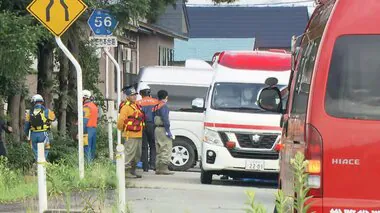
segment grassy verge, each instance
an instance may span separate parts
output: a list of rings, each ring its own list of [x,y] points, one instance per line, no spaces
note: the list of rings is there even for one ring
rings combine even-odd
[[[20,170],[13,170],[9,168],[9,164],[7,158],[0,157],[0,203],[8,203],[26,199],[35,196],[37,193],[37,184],[35,178],[25,178]]]
[[[73,192],[79,192],[92,190],[96,190],[100,201],[105,200],[105,195],[107,190],[116,188],[117,181],[115,172],[116,170],[115,166],[107,160],[102,160],[96,161],[90,165],[86,166],[85,177],[82,181],[79,177],[78,168],[74,161],[62,160],[59,162],[47,165],[47,171],[48,193],[50,197],[68,196]],[[7,159],[1,156],[0,161],[0,204],[11,203],[23,201],[37,196],[38,192],[36,176],[24,176],[21,170],[11,169]]]

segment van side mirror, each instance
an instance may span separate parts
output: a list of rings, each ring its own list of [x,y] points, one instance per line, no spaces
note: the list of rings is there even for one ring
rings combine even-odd
[[[192,102],[192,108],[195,109],[204,109],[205,107],[205,100],[202,98],[195,98]]]
[[[267,111],[279,113],[283,113],[282,104],[282,99],[280,90],[276,87],[268,87],[263,89],[262,89],[258,97],[258,102],[257,102],[259,107]]]

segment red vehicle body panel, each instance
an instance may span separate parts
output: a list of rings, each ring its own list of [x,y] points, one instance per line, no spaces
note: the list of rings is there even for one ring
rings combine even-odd
[[[380,178],[380,120],[371,120],[343,118],[334,117],[326,112],[325,102],[327,85],[334,48],[337,40],[346,35],[380,35],[380,28],[378,22],[380,15],[380,0],[374,0],[359,1],[353,0],[331,0],[319,5],[312,16],[302,39],[300,51],[296,61],[296,68],[292,76],[290,86],[289,101],[284,119],[282,138],[284,148],[281,152],[281,158],[280,185],[287,196],[293,196],[293,179],[290,161],[297,151],[304,151],[308,144],[305,138],[306,125],[312,125],[319,133],[322,139],[322,167],[321,196],[312,199],[313,204],[309,212],[365,213],[380,212],[380,185],[376,183]],[[321,39],[315,58],[315,62],[310,81],[306,111],[299,113],[291,109],[297,107],[294,101],[298,72],[303,65],[300,63],[302,55],[307,55],[307,51],[313,52],[312,47],[306,48],[308,42],[315,41]],[[347,163],[337,164],[333,163],[334,159],[347,159]],[[380,53],[379,55],[379,68],[380,66]]]
[[[252,70],[275,71],[289,71],[291,63],[291,54],[282,52],[282,53],[277,52],[265,51],[225,51],[220,53],[218,57],[218,64],[227,67],[235,69]]]

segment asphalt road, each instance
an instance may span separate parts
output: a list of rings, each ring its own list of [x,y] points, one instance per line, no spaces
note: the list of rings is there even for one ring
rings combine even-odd
[[[244,213],[245,203],[246,199],[245,190],[252,190],[256,192],[256,200],[267,208],[267,212],[273,212],[274,202],[275,184],[253,181],[249,181],[220,180],[220,177],[214,175],[214,182],[210,185],[202,185],[199,180],[200,172],[177,172],[172,176],[156,176],[153,171],[148,173],[143,173],[143,179],[128,179],[129,186],[126,191],[126,195],[128,204],[133,213]],[[30,212],[25,210],[31,208],[34,213],[38,208],[38,200],[35,199],[23,204],[0,205],[0,213],[10,212]],[[79,195],[73,195],[71,204],[73,208],[79,210],[83,208],[83,201]],[[109,191],[107,198],[107,204],[112,205],[116,199],[115,198],[116,192]],[[62,201],[58,204],[54,204],[54,200],[49,200],[49,208],[64,208]],[[112,212],[109,208],[103,212]]]
[[[256,198],[257,202],[261,203],[267,208],[267,212],[273,212],[274,202],[275,184],[271,183],[225,180],[221,181],[219,176],[214,176],[214,180],[212,185],[202,185],[199,179],[200,173],[194,172],[178,172],[172,176],[157,176],[152,172],[144,174],[143,179],[136,179],[131,181],[132,188],[127,189],[127,198],[130,206],[135,213],[166,213],[170,212],[177,213],[233,213],[244,212],[244,204],[247,199],[245,192],[247,190],[252,190],[256,192]]]

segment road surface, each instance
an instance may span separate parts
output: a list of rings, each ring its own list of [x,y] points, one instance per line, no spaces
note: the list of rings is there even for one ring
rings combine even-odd
[[[128,179],[128,187],[126,191],[126,195],[128,204],[133,213],[232,213],[244,213],[245,203],[246,199],[245,190],[252,190],[256,192],[256,201],[263,204],[267,208],[267,212],[273,212],[274,202],[275,184],[242,181],[224,180],[222,182],[218,176],[214,176],[214,180],[212,185],[202,185],[199,178],[200,172],[177,172],[172,176],[156,176],[153,171],[148,173],[143,173],[143,179]],[[0,213],[10,212],[14,213],[37,212],[38,206],[38,199],[36,198],[23,204],[22,203],[7,205],[0,205]],[[74,193],[71,201],[72,209],[79,210],[83,209],[83,196]],[[107,196],[107,206],[112,206],[116,199],[117,192],[111,190]],[[58,208],[63,209],[65,207],[61,200],[56,204],[53,198],[48,204],[49,208],[56,209]],[[112,212],[109,208],[103,212]]]
[[[193,172],[177,172],[172,176],[157,176],[151,171],[150,173],[144,173],[144,178],[132,180],[130,183],[134,188],[127,189],[127,198],[134,212],[139,213],[165,213],[172,212],[178,213],[237,213],[244,212],[244,204],[247,199],[245,192],[247,190],[252,190],[256,192],[256,200],[261,203],[267,208],[268,212],[273,212],[274,204],[274,193],[276,192],[274,184],[238,181],[221,181],[218,176],[214,176],[214,180],[212,185],[201,185],[199,177],[201,173]]]

